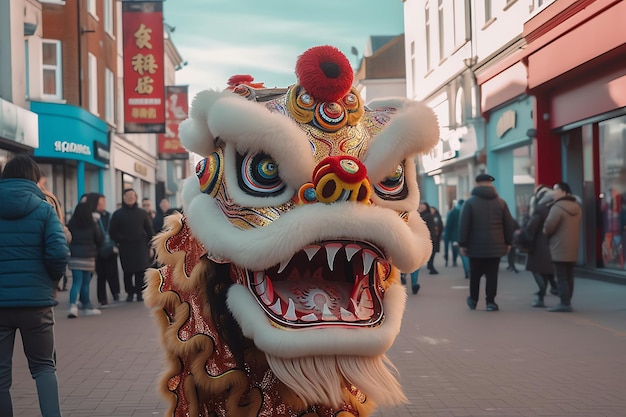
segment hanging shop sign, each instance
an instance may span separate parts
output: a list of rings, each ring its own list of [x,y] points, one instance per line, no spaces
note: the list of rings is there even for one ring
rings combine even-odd
[[[166,129],[164,134],[159,135],[158,142],[158,151],[159,159],[189,159],[188,153],[181,143],[179,136],[179,126],[181,122],[188,118],[188,86],[166,86],[166,102],[165,106],[166,110]]]
[[[162,1],[123,1],[123,30],[124,74],[124,129],[126,133],[165,133],[164,74],[163,18],[162,7]]]

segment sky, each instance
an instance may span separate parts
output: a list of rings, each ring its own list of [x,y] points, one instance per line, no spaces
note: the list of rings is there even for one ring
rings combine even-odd
[[[199,92],[206,89],[221,90],[226,87],[228,78],[236,74],[251,74],[256,82],[263,82],[266,87],[287,87],[296,82],[294,70],[297,57],[310,47],[321,45],[333,45],[345,53],[354,68],[358,67],[357,57],[350,51],[356,46],[360,60],[370,35],[394,36],[403,33],[403,4],[401,0],[318,0],[314,2],[295,0],[168,0],[163,2],[165,22],[175,28],[171,38],[187,65],[176,73],[176,84],[189,86],[190,99]]]

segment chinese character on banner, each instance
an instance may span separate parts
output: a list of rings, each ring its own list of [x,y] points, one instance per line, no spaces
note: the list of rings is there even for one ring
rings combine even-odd
[[[129,133],[165,133],[165,106],[163,24],[162,1],[147,1],[123,0],[123,18],[124,88],[124,132]]]
[[[159,135],[159,144],[158,149],[159,159],[188,159],[188,154],[186,150],[182,145],[179,138],[179,126],[181,122],[188,118],[188,86],[165,86],[166,94],[166,125],[165,134]]]

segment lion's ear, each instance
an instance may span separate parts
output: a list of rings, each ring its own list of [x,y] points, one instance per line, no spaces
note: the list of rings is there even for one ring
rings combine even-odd
[[[231,92],[225,93],[216,91],[206,90],[197,94],[193,99],[190,111],[190,117],[180,124],[179,131],[181,142],[186,149],[204,157],[214,151],[215,147],[215,138],[210,130],[207,120],[209,112],[215,103],[217,101],[226,94],[231,95]]]

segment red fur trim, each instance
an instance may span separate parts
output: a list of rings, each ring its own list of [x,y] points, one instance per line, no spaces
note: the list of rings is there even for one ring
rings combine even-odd
[[[314,47],[307,50],[298,58],[295,71],[301,86],[312,96],[317,100],[322,101],[338,101],[351,90],[354,75],[348,59],[341,51],[334,47],[326,45]]]

